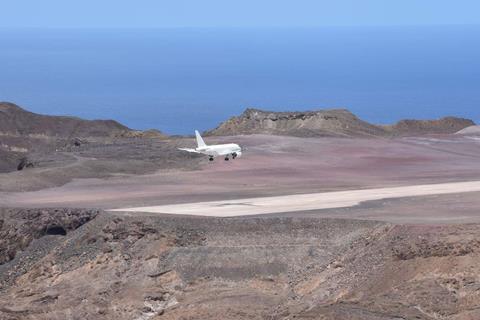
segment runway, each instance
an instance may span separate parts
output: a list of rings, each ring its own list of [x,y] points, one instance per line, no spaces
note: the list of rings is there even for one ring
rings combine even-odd
[[[317,193],[240,199],[233,200],[190,203],[143,207],[111,209],[107,211],[138,212],[205,216],[220,217],[228,217],[290,212],[337,208],[351,207],[366,201],[435,195],[453,194],[457,193],[480,192],[480,181],[471,181],[469,182],[461,182],[394,187]]]

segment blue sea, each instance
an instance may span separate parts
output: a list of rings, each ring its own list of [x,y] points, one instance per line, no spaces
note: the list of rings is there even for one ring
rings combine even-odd
[[[49,114],[74,115],[90,119],[113,118],[135,129],[156,128],[170,134],[188,134],[195,128],[202,130],[215,127],[218,123],[251,107],[273,110],[309,110],[325,108],[347,108],[365,120],[376,123],[391,123],[403,118],[433,118],[449,115],[468,117],[480,122],[480,26],[457,26],[413,27],[361,27],[232,29],[69,29],[0,29],[0,100],[14,102],[34,112]]]

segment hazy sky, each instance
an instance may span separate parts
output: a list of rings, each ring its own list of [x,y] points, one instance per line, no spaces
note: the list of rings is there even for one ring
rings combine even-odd
[[[108,28],[155,27],[260,27],[277,26],[281,27],[347,25],[419,25],[480,24],[480,0],[288,0],[119,0],[18,0],[12,1],[0,0],[0,27],[104,27]]]

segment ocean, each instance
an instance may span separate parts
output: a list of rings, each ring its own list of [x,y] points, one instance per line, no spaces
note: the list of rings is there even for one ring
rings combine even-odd
[[[195,129],[203,130],[215,127],[218,123],[251,107],[272,110],[312,110],[326,108],[347,108],[363,119],[376,123],[391,123],[403,118],[435,118],[447,115],[463,116],[480,122],[480,26],[453,26],[413,27],[363,27],[228,29],[69,29],[0,29],[0,100],[14,102],[31,111],[48,114],[73,115],[89,119],[115,119],[135,129],[156,128],[170,134],[190,134]]]

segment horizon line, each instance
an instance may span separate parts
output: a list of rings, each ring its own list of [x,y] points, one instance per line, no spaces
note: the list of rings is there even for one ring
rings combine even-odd
[[[311,29],[334,28],[400,28],[404,27],[408,28],[415,27],[425,28],[432,27],[479,27],[480,23],[469,23],[465,24],[457,23],[453,24],[391,24],[347,25],[341,24],[343,25],[295,25],[291,26],[277,25],[245,26],[187,26],[0,26],[0,30],[29,30],[33,29],[44,30],[158,30],[193,29],[264,29]]]

